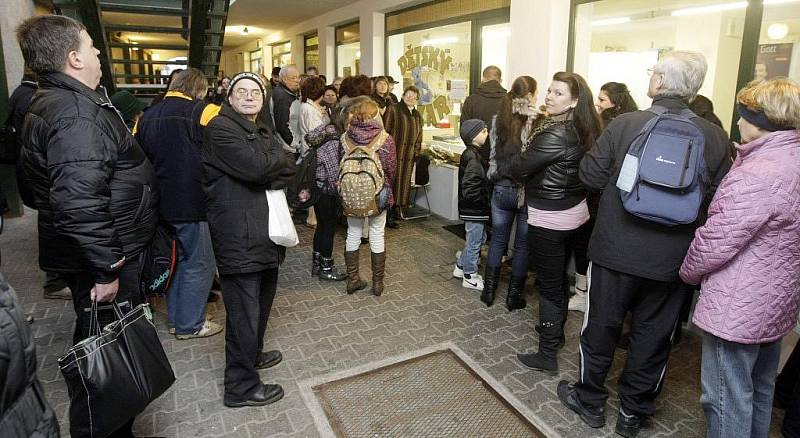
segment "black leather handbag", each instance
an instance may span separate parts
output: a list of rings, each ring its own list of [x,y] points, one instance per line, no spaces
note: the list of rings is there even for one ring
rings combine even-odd
[[[106,325],[101,332],[97,319],[97,303],[93,301],[90,328],[91,336],[72,347],[57,362],[66,381],[70,398],[70,433],[72,437],[104,438],[115,431],[144,410],[149,403],[157,398],[170,387],[175,380],[175,376],[160,342],[152,320],[152,314],[148,304],[141,304],[125,315],[116,303],[112,304],[118,320]]]

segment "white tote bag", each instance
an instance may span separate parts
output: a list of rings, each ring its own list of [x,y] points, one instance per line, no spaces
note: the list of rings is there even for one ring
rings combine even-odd
[[[269,206],[269,226],[268,233],[271,240],[278,245],[288,247],[294,247],[300,242],[293,222],[291,216],[285,195],[284,190],[267,190],[266,195]]]

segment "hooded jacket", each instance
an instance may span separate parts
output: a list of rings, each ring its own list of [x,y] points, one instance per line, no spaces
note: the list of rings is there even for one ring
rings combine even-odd
[[[34,202],[38,211],[39,261],[42,270],[65,273],[92,272],[97,283],[110,283],[117,278],[116,271],[124,264],[124,260],[138,253],[148,245],[154,233],[158,218],[157,209],[158,201],[157,180],[153,167],[102,89],[92,90],[77,80],[63,73],[52,73],[41,77],[23,126],[22,166],[33,193]]]
[[[494,116],[498,114],[503,98],[507,92],[498,81],[493,80],[483,82],[478,86],[476,91],[465,99],[461,112],[461,120],[478,119],[483,120],[487,127],[492,126],[492,120]]]
[[[459,164],[458,210],[460,219],[466,221],[489,221],[491,212],[489,184],[486,175],[488,165],[482,157],[479,148],[473,144],[468,144],[461,156]]]
[[[713,335],[729,341],[746,344],[768,343],[779,340],[796,326],[800,301],[800,194],[800,131],[776,131],[749,143],[738,146],[738,157],[730,171],[721,183],[709,208],[707,222],[696,232],[680,271],[680,276],[688,283],[702,285],[693,320],[694,324]]]
[[[269,237],[269,207],[265,193],[266,189],[282,189],[296,171],[293,158],[284,152],[278,140],[268,130],[236,113],[229,105],[224,104],[217,117],[212,120],[205,129],[202,156],[204,170],[203,185],[207,201],[207,214],[218,271],[224,275],[259,272],[268,269],[277,268],[284,258],[285,248],[272,242]]]

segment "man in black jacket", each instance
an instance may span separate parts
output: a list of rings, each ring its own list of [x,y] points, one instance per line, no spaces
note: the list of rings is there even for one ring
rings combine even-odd
[[[290,121],[290,109],[292,105],[298,98],[297,94],[299,90],[300,82],[299,70],[293,65],[288,65],[281,69],[279,75],[280,81],[274,89],[270,103],[270,109],[274,122],[274,127],[279,139],[283,142],[285,150],[293,152],[297,152],[293,144],[296,143],[289,125]]]
[[[637,111],[619,116],[611,122],[581,162],[580,177],[587,189],[596,192],[602,191],[598,215],[589,246],[589,257],[592,262],[589,271],[588,309],[580,339],[581,374],[578,383],[559,382],[558,393],[560,400],[593,428],[605,425],[604,406],[608,395],[605,383],[625,315],[629,310],[633,316],[628,359],[618,387],[621,405],[616,426],[616,433],[629,437],[636,436],[644,418],[653,415],[655,399],[661,389],[671,345],[670,340],[685,298],[684,286],[678,278],[678,272],[693,236],[718,185],[730,167],[729,140],[722,129],[698,117],[692,119],[705,137],[704,155],[710,182],[699,220],[692,224],[669,227],[634,216],[624,209],[616,184],[627,150],[644,126],[655,114],[648,111]],[[667,108],[672,114],[688,108],[687,102],[701,87],[708,66],[702,54],[690,52],[673,52],[664,56],[653,69],[648,92],[655,106]]]
[[[33,193],[34,202],[38,211],[39,261],[42,270],[62,273],[70,288],[77,317],[73,340],[76,344],[90,335],[90,310],[93,301],[106,302],[115,300],[125,312],[144,302],[140,288],[141,254],[153,237],[157,221],[157,180],[152,166],[102,88],[98,88],[101,72],[98,52],[83,25],[67,17],[55,15],[28,18],[17,28],[17,37],[26,63],[39,77],[39,89],[34,96],[22,129],[22,166]],[[100,325],[116,318],[110,306],[100,306]],[[132,419],[117,432],[129,436]]]
[[[495,66],[487,66],[482,73],[481,84],[478,86],[476,91],[468,97],[464,102],[461,113],[461,120],[478,119],[483,120],[487,127],[492,126],[492,119],[499,111],[502,99],[506,95],[507,91],[501,86],[501,70]]]

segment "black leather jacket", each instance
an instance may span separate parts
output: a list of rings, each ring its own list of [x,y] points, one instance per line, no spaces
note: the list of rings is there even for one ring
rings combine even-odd
[[[64,272],[92,272],[97,283],[109,283],[115,279],[123,257],[130,257],[140,252],[151,241],[158,219],[157,179],[153,167],[102,89],[98,93],[64,73],[52,73],[41,77],[22,129],[22,166],[32,191],[35,205],[38,211],[39,261],[43,271]]]
[[[525,185],[527,205],[542,210],[559,211],[573,207],[586,197],[586,192],[578,176],[579,165],[585,151],[573,121],[561,121],[546,128],[533,137],[531,145],[523,152],[512,166],[512,172],[515,179]]]

